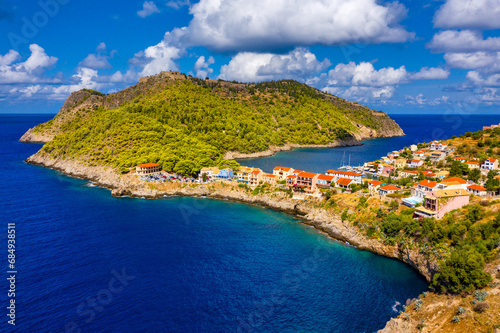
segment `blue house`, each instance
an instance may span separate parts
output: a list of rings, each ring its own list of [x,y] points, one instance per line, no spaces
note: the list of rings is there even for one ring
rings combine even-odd
[[[218,173],[218,178],[222,180],[226,180],[234,178],[233,177],[233,170],[229,168],[224,169],[220,170],[219,175]]]

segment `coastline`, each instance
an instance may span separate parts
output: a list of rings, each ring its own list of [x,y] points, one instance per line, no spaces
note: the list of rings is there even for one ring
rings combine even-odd
[[[276,193],[253,195],[229,185],[216,186],[208,184],[176,186],[170,186],[170,188],[158,189],[156,183],[145,183],[137,179],[134,174],[120,175],[111,169],[95,166],[85,166],[75,161],[53,159],[45,156],[41,156],[37,153],[26,159],[26,163],[45,167],[56,170],[66,175],[92,181],[95,185],[109,189],[114,197],[124,197],[158,199],[167,196],[204,197],[215,199],[222,199],[250,204],[259,205],[299,217],[302,223],[313,227],[319,231],[338,241],[346,242],[360,250],[367,251],[387,257],[399,260],[409,265],[419,273],[429,283],[436,269],[436,263],[430,260],[417,250],[399,246],[383,244],[380,240],[367,237],[348,221],[341,221],[340,212],[327,211],[327,209],[315,207],[312,202],[294,200],[285,195]]]

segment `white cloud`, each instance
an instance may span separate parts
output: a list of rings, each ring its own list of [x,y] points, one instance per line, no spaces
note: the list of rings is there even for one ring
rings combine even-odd
[[[422,67],[419,72],[409,74],[409,78],[413,80],[431,80],[448,79],[448,78],[450,74],[449,70],[448,70],[441,68],[436,68]]]
[[[318,61],[315,55],[305,48],[296,48],[295,50],[283,55],[268,53],[257,53],[247,52],[239,53],[230,60],[229,64],[221,67],[219,78],[227,80],[236,80],[246,82],[256,82],[275,79],[296,79],[302,81],[318,72],[322,71],[330,66],[329,60]]]
[[[421,93],[415,96],[407,95],[405,96],[405,100],[406,104],[415,105],[422,105],[420,106],[427,105],[433,106],[450,103],[449,102],[449,96],[442,96],[434,99],[430,99],[423,97],[425,96]]]
[[[377,87],[372,87],[353,86],[349,87],[326,87],[322,90],[343,98],[356,101],[363,103],[367,103],[375,101],[383,102],[388,99],[392,98],[395,92],[395,86]]]
[[[108,53],[105,42],[101,42],[96,48],[97,54],[90,54],[83,60],[79,63],[79,67],[83,67],[97,69],[104,69],[112,67],[107,59],[114,57],[112,56],[118,51],[114,50]]]
[[[191,3],[190,0],[170,0],[172,1],[168,1],[166,5],[169,7],[176,9],[179,9],[185,6],[191,7]]]
[[[357,65],[353,62],[346,64],[339,64],[333,69],[328,72],[328,85],[335,86],[349,86],[347,85],[360,86],[381,87],[383,86],[400,84],[407,80],[407,72],[404,66],[396,69],[392,67],[383,68],[376,71],[372,63],[362,62]]]
[[[471,71],[467,73],[466,77],[469,82],[477,86],[482,86],[491,87],[500,86],[500,74],[495,74],[488,76],[484,77],[482,74],[477,71]]]
[[[16,51],[11,49],[8,53],[2,56],[1,54],[0,57],[0,66],[5,66],[9,65],[20,58],[20,54]]]
[[[370,44],[403,42],[413,38],[414,34],[406,31],[399,23],[407,14],[407,10],[402,4],[395,2],[384,5],[375,0],[277,0],[273,1],[261,0],[235,0],[231,1],[215,0],[202,0],[189,9],[193,17],[183,37],[185,44],[206,46],[211,49],[220,50],[256,51],[281,49],[301,45],[306,46],[318,44],[327,45],[336,45],[348,43],[365,43]]]
[[[434,26],[441,28],[460,28],[483,29],[496,29],[500,28],[500,0],[447,0],[436,13],[434,19]]]
[[[453,68],[466,69],[482,69],[487,72],[494,72],[500,70],[500,52],[484,52],[480,52],[466,53],[446,53],[444,56],[446,63]]]
[[[437,33],[426,46],[435,52],[446,52],[450,53],[486,51],[500,51],[500,37],[490,37],[483,39],[482,33],[478,31],[464,30],[460,31],[452,30],[448,30]]]
[[[138,11],[137,14],[139,16],[142,18],[144,18],[151,15],[155,13],[159,13],[160,12],[156,5],[153,1],[145,1],[143,4],[143,9]]]
[[[13,63],[18,60],[19,60],[20,56],[18,52],[11,50],[5,55],[0,57],[0,83],[3,84],[26,83],[60,82],[58,78],[47,78],[44,74],[46,70],[54,65],[59,60],[55,57],[48,56],[45,52],[45,50],[36,44],[31,44],[29,47],[31,54],[27,60],[23,62]]]
[[[184,50],[174,46],[170,46],[167,41],[163,40],[163,41],[153,46],[148,47],[147,49],[137,54],[131,62],[133,64],[142,65],[143,68],[140,74],[142,76],[148,76],[157,74],[162,71],[175,70],[175,71],[180,70],[174,60],[181,58],[185,51]]]
[[[211,65],[215,63],[214,57],[210,56],[207,61],[204,56],[200,56],[196,62],[193,68],[195,72],[195,76],[201,78],[205,78],[209,76],[213,73],[213,69],[209,67]]]

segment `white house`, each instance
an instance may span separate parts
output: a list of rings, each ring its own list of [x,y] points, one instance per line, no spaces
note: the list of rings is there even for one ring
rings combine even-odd
[[[471,185],[470,185],[467,187],[467,191],[471,194],[478,196],[486,196],[487,194],[487,189],[482,186],[475,184]]]
[[[486,170],[493,170],[498,168],[498,161],[497,159],[489,158],[484,161],[485,162],[481,165],[481,169]]]
[[[426,194],[438,188],[439,184],[436,182],[428,180],[424,180],[414,186],[411,190],[411,196],[419,198],[424,199]]]
[[[438,141],[433,141],[430,146],[430,150],[444,151],[447,146],[446,144],[443,144]]]
[[[421,160],[410,160],[407,162],[407,166],[410,168],[417,168],[423,165],[424,162]]]
[[[342,171],[332,170],[328,170],[324,173],[329,176],[333,176],[337,179],[342,178],[350,179],[354,181],[356,183],[361,185],[361,181],[362,175],[358,173],[352,172]]]

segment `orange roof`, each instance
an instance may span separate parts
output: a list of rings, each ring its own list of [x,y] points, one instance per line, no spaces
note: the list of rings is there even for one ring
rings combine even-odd
[[[275,170],[280,170],[287,171],[287,172],[291,170],[293,168],[288,167],[284,167],[278,166],[273,169]]]
[[[147,168],[152,167],[157,167],[160,165],[156,163],[144,163],[146,164],[141,164],[137,166],[140,167]]]
[[[467,164],[478,165],[480,164],[477,162],[473,162],[469,161],[468,163],[467,161]]]
[[[482,191],[486,191],[486,188],[483,187],[479,185],[474,184],[467,187],[468,188],[473,190]]]
[[[420,160],[411,160],[411,162],[413,162],[418,163],[422,161]]]
[[[405,170],[401,172],[406,173],[416,174],[419,172],[412,170]]]
[[[264,177],[269,177],[274,178],[277,176],[270,174],[265,174]]]
[[[336,184],[343,185],[343,186],[347,186],[352,182],[354,181],[352,179],[340,178],[336,181]]]
[[[317,175],[316,173],[304,172],[300,172],[302,173],[298,174],[298,177],[313,178]]]
[[[287,178],[295,178],[298,176],[294,175],[288,175]]]
[[[336,177],[332,176],[329,176],[321,174],[321,175],[318,176],[318,179],[329,181],[331,181]]]
[[[257,170],[255,170],[251,172],[252,174],[257,175],[263,171]]]
[[[294,170],[293,173],[298,174],[303,173],[301,172],[305,172],[302,170]]]
[[[368,183],[373,186],[378,186],[383,184],[384,183],[376,180],[373,180]]]
[[[343,171],[331,170],[327,170],[326,173],[332,173],[341,175],[358,176],[362,176],[361,174],[352,172]]]
[[[382,190],[390,191],[394,191],[401,190],[398,187],[391,185],[386,185],[379,188]]]
[[[432,181],[428,180],[424,180],[417,184],[418,185],[419,185],[427,187],[432,188],[436,187],[438,184],[439,183]]]
[[[456,157],[455,160],[466,160],[466,158],[460,157]]]
[[[488,162],[493,163],[498,160],[491,158],[489,158],[485,161],[490,161]]]
[[[445,179],[444,178],[443,183],[456,182],[458,182],[460,184],[466,184],[467,182],[467,181],[461,178],[457,177],[453,177],[449,178]]]

